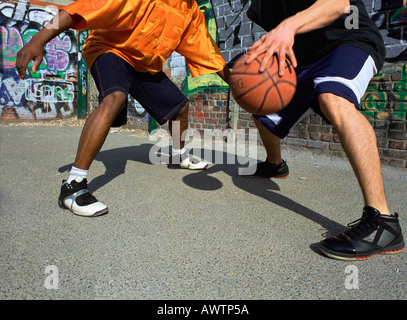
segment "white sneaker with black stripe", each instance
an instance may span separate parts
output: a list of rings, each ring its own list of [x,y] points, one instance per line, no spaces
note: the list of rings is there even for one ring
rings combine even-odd
[[[170,156],[170,164],[169,162],[168,168],[173,169],[178,169],[197,170],[203,170],[207,169],[209,164],[208,163],[192,157],[188,155],[183,154],[183,155],[175,155]]]
[[[88,217],[93,217],[102,215],[108,213],[108,207],[104,204],[98,201],[87,189],[87,179],[78,177],[70,183],[65,180],[62,182],[61,191],[58,201],[60,207],[71,211],[75,214]]]

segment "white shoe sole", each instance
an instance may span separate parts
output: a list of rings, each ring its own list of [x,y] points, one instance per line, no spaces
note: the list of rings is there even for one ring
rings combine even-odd
[[[209,164],[201,161],[197,163],[194,163],[190,161],[190,158],[186,158],[180,163],[180,167],[184,169],[193,170],[203,170],[207,169],[208,165]]]
[[[103,215],[108,213],[108,207],[104,204],[100,202],[96,202],[89,205],[83,206],[79,206],[75,201],[77,197],[84,193],[88,192],[85,188],[76,193],[65,198],[63,201],[58,201],[61,208],[67,209],[77,215],[88,217],[94,217]]]

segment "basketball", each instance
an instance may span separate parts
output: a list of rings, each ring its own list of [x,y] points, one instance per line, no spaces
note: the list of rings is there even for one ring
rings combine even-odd
[[[286,59],[284,76],[279,76],[278,71],[278,63],[275,54],[270,60],[263,73],[258,72],[264,54],[260,55],[250,64],[246,64],[246,60],[249,55],[247,54],[239,58],[234,64],[230,79],[230,86],[232,94],[237,104],[250,113],[258,115],[265,115],[277,112],[284,108],[293,98],[296,88],[297,81],[295,71],[290,62]]]

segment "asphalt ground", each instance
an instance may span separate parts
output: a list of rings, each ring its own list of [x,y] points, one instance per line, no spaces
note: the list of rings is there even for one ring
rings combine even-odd
[[[57,203],[61,181],[66,178],[74,160],[81,127],[1,126],[0,134],[0,299],[9,300],[214,300],[405,300],[407,296],[407,254],[377,255],[367,260],[352,262],[335,261],[323,255],[316,244],[328,234],[332,235],[343,231],[348,223],[361,217],[363,201],[355,176],[347,160],[301,150],[283,149],[283,156],[287,161],[291,173],[287,179],[254,179],[238,176],[240,164],[212,163],[207,171],[169,170],[165,164],[150,164],[149,152],[156,144],[146,133],[126,131],[111,132],[91,168],[89,189],[98,199],[109,206],[109,214],[95,218],[80,217],[60,208]],[[383,166],[383,173],[390,209],[399,213],[403,231],[407,234],[407,170]],[[265,151],[259,147],[256,158],[264,161]],[[223,159],[227,159],[227,152],[223,152]]]

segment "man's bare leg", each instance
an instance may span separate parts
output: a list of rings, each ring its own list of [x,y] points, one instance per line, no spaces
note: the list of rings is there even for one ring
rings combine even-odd
[[[351,164],[361,188],[364,200],[366,206],[370,206],[379,210],[382,214],[389,215],[389,209],[387,203],[383,181],[380,160],[375,132],[368,121],[355,107],[350,101],[330,93],[320,94],[319,99],[321,110],[333,125],[337,131],[343,148]]]
[[[270,178],[286,178],[289,174],[289,169],[286,163],[282,158],[281,153],[281,139],[273,134],[262,125],[261,122],[254,118],[254,122],[259,132],[260,137],[266,150],[267,155],[267,159],[263,162],[258,163],[254,166],[251,166],[242,172],[243,176],[255,177]]]
[[[258,120],[254,118],[254,122],[259,132],[259,134],[265,148],[267,155],[267,159],[271,164],[275,164],[277,165],[282,163],[283,161],[281,154],[281,139],[273,134],[262,125]]]
[[[98,154],[109,132],[112,123],[121,110],[124,106],[126,95],[122,92],[118,91],[110,94],[105,97],[97,108],[92,113],[88,118],[85,124],[79,141],[77,153],[74,166],[81,169],[88,170],[97,154]]]
[[[89,117],[85,124],[79,141],[76,159],[70,173],[68,180],[62,182],[61,191],[58,201],[60,207],[69,209],[75,214],[83,216],[94,217],[108,213],[108,207],[104,204],[98,201],[87,189],[87,173],[94,159],[100,150],[108,134],[112,123],[121,110],[124,106],[126,95],[122,92],[116,92],[107,95]]]
[[[85,170],[89,169],[94,159],[99,152],[109,132],[111,124],[124,106],[126,96],[122,91],[117,91],[106,96],[99,105],[92,113],[87,120],[85,124],[79,141],[77,153],[74,165],[74,167]]]
[[[192,170],[203,170],[208,167],[208,163],[201,161],[192,158],[186,154],[184,137],[183,135],[189,127],[188,118],[189,104],[187,103],[169,122],[169,129],[172,136],[173,145],[171,161],[169,168],[180,168]]]
[[[169,129],[172,137],[173,143],[173,148],[178,149],[183,149],[185,144],[185,143],[182,138],[183,133],[188,129],[188,119],[189,103],[187,103],[169,122]]]

